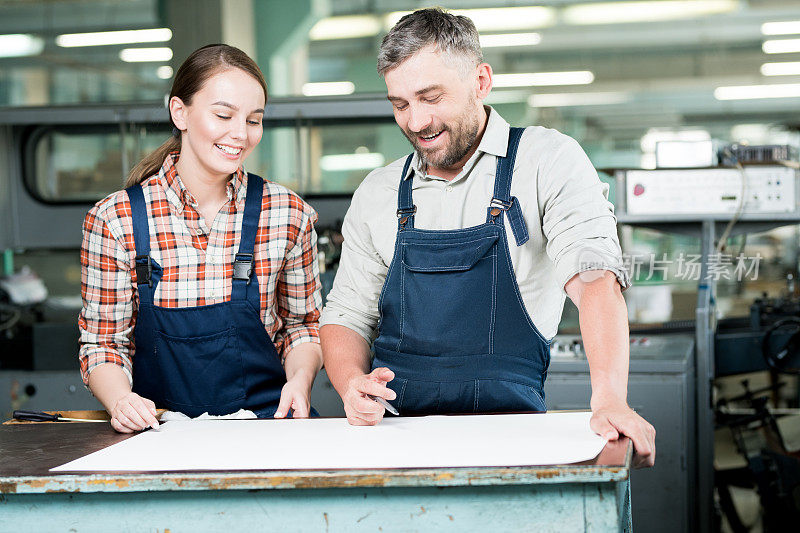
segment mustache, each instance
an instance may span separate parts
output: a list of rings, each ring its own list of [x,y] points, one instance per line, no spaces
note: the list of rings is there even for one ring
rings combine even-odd
[[[416,136],[421,136],[425,137],[433,135],[440,132],[449,131],[449,127],[442,125],[443,126],[431,127],[427,128],[418,132],[410,130],[406,131],[411,135]]]

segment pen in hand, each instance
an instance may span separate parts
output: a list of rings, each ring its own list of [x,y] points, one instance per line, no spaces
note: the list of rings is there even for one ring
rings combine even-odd
[[[366,396],[371,399],[375,401],[385,408],[389,412],[394,415],[399,416],[399,411],[390,404],[383,398],[379,396],[375,396],[367,394]]]

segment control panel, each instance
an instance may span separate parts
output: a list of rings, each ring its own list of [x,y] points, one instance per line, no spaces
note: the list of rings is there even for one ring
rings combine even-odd
[[[693,336],[681,335],[658,334],[654,335],[630,335],[630,358],[634,360],[685,358],[693,348]],[[582,340],[579,335],[557,335],[552,341],[550,347],[551,361],[587,359]]]
[[[739,206],[742,195],[743,172],[736,168],[700,168],[690,169],[630,170],[625,173],[626,213],[633,215],[734,214]],[[792,168],[772,165],[744,167],[744,214],[792,213],[797,210],[797,171]]]

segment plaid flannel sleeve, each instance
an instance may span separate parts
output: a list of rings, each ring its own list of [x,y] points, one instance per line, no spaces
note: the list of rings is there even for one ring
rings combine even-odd
[[[132,335],[135,321],[134,290],[130,271],[129,254],[122,243],[116,239],[110,230],[108,221],[103,218],[113,209],[102,209],[99,204],[88,212],[84,220],[81,253],[81,290],[83,305],[79,317],[80,341],[79,359],[81,375],[84,383],[88,385],[88,377],[93,369],[105,362],[120,365],[132,383],[131,356],[133,349]]]
[[[287,254],[283,268],[279,275],[276,289],[277,311],[283,322],[283,327],[276,335],[275,342],[283,358],[294,347],[306,342],[319,343],[319,319],[322,303],[317,254],[317,237],[313,224],[317,218],[316,214],[310,207],[306,207],[299,228],[301,228],[295,244]]]

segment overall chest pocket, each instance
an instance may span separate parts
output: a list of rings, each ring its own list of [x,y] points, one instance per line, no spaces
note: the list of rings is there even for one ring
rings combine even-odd
[[[216,415],[218,410],[227,411],[226,406],[245,398],[243,363],[238,343],[238,334],[236,328],[232,327],[221,332],[204,336],[180,337],[158,332],[156,336],[156,352],[157,363],[164,379],[165,390],[164,395],[166,401],[190,416],[196,416],[206,411]]]
[[[448,355],[491,353],[491,339],[496,303],[494,298],[497,272],[497,234],[450,242],[403,243],[401,288],[402,332],[400,351],[423,355]]]

